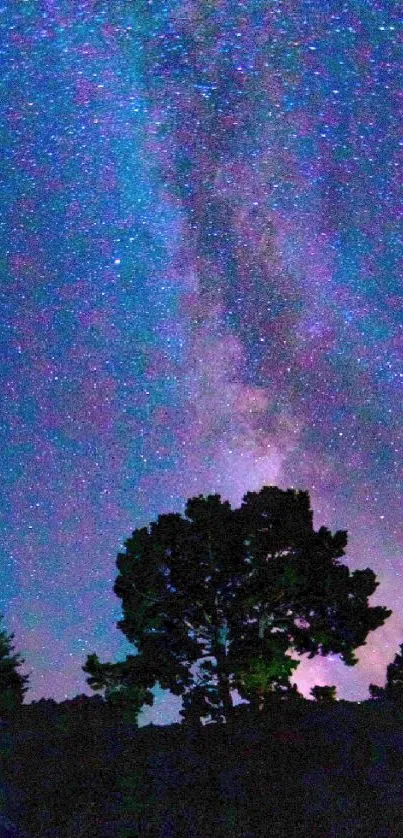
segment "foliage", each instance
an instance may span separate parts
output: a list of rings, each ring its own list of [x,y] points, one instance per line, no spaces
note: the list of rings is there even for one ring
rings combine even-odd
[[[238,669],[233,681],[242,699],[248,699],[253,703],[256,697],[260,705],[264,705],[265,699],[273,693],[288,692],[290,688],[289,680],[299,663],[286,654],[288,647],[288,641],[285,635],[278,633],[273,633],[266,636],[260,648],[260,654],[246,658],[243,668]]]
[[[403,706],[403,643],[400,646],[400,654],[396,653],[394,661],[387,666],[387,676],[385,690],[387,697],[389,698],[399,705]]]
[[[29,679],[29,675],[23,675],[16,670],[26,661],[17,653],[13,655],[10,653],[15,649],[11,642],[14,638],[14,634],[7,634],[5,630],[0,630],[0,715],[8,713],[22,705],[24,695],[28,689],[27,683]],[[1,614],[0,619],[4,619]]]
[[[385,699],[386,698],[385,693],[385,689],[379,685],[375,685],[371,683],[369,686],[369,692],[372,700],[381,701]]]
[[[345,553],[347,533],[341,530],[333,534],[323,526],[316,533],[308,492],[264,486],[259,492],[247,492],[239,509],[234,509],[218,495],[201,496],[188,499],[184,516],[175,513],[161,515],[150,526],[135,530],[125,544],[126,550],[117,556],[118,575],[113,589],[122,602],[123,618],[117,624],[129,641],[135,643],[139,654],[117,664],[100,664],[95,654],[89,657],[84,671],[91,673],[88,682],[95,690],[104,687],[112,693],[123,685],[137,685],[139,702],[156,683],[182,697],[184,717],[205,717],[208,710],[213,719],[227,719],[232,712],[232,692],[236,687],[242,696],[261,709],[272,692],[290,692],[289,678],[299,662],[287,655],[287,650],[312,656],[338,654],[348,667],[358,662],[352,651],[365,643],[368,633],[382,625],[392,612],[383,606],[369,607],[368,599],[379,584],[371,568],[350,572],[348,566],[338,563]]]
[[[400,646],[400,654],[396,653],[394,660],[387,667],[386,683],[384,688],[370,683],[369,690],[372,699],[377,700],[387,700],[391,701],[400,708],[403,708],[403,643]]]
[[[321,686],[317,685],[312,688],[310,692],[317,702],[321,704],[327,704],[335,702],[337,700],[336,695],[336,686]]]
[[[149,687],[153,686],[153,678],[149,674],[141,656],[128,656],[125,661],[114,664],[102,664],[95,652],[87,657],[86,665],[82,669],[91,676],[86,680],[93,690],[104,690],[105,701],[111,706],[125,710],[129,720],[136,724],[138,715],[142,707],[146,704],[152,706],[154,697]]]

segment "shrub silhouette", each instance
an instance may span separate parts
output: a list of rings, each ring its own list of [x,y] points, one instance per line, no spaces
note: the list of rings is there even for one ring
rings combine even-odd
[[[336,701],[336,686],[323,686],[315,685],[310,691],[310,693],[315,699],[318,703],[323,704],[327,704],[332,703]]]

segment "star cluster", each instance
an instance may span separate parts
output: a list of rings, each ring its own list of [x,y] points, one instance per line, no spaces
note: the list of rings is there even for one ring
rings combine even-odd
[[[402,564],[402,478],[403,304],[399,210],[402,148],[398,106],[402,52],[397,3],[384,0],[275,0],[176,0],[28,1],[0,8],[1,53],[3,58],[1,144],[5,153],[1,191],[1,296],[2,474],[1,609],[32,674],[27,701],[48,695],[60,700],[88,690],[81,668],[89,652],[96,650],[102,660],[115,660],[132,650],[114,624],[121,614],[113,589],[116,553],[131,531],[164,511],[181,511],[188,496],[216,491],[237,506],[245,492],[268,484],[309,489],[317,526],[349,529],[348,566],[373,568],[381,585],[370,602],[393,608],[394,614],[358,651],[361,663],[349,670],[337,659],[303,660],[294,676],[305,695],[315,683],[337,684],[339,697],[357,700],[367,697],[369,682],[384,683],[386,667],[403,641],[400,579]],[[162,697],[153,713],[167,720],[173,706]]]

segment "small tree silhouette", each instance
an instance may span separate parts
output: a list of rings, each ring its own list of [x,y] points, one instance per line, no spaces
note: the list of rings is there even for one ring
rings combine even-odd
[[[396,653],[394,660],[387,667],[387,673],[385,688],[370,683],[369,690],[371,698],[378,701],[385,700],[389,700],[399,707],[403,708],[403,643],[400,646],[400,654]]]
[[[10,654],[15,649],[11,642],[15,634],[7,634],[5,630],[0,630],[0,716],[17,709],[22,704],[24,695],[29,687],[25,685],[29,679],[29,675],[22,676],[17,670],[25,661],[19,654]],[[1,621],[4,615],[0,615]]]
[[[310,693],[315,699],[319,704],[329,704],[334,702],[337,700],[336,695],[336,686],[327,686],[329,685],[322,686],[316,685],[311,689]]]
[[[394,661],[387,666],[387,677],[385,690],[388,698],[403,707],[403,643],[400,646],[400,654],[396,653]]]

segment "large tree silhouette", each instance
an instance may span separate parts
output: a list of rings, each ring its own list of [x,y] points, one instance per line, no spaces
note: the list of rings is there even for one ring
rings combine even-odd
[[[184,514],[162,514],[150,527],[135,530],[116,562],[119,572],[113,589],[122,602],[123,619],[116,623],[130,642],[136,643],[138,655],[118,664],[101,664],[95,654],[88,658],[84,670],[97,678],[98,689],[109,682],[149,690],[156,682],[183,698],[184,713],[209,711],[214,719],[227,719],[231,714],[233,689],[261,710],[272,691],[291,692],[289,678],[299,662],[287,655],[287,651],[317,655],[339,654],[348,667],[358,662],[352,651],[365,644],[367,635],[385,622],[392,612],[383,606],[369,607],[368,598],[378,586],[372,569],[351,571],[338,561],[345,553],[347,533],[340,530],[333,535],[325,526],[314,532],[308,492],[264,486],[259,492],[247,492],[239,509],[234,509],[218,495],[200,496],[188,500]]]
[[[27,683],[29,679],[29,675],[23,675],[16,670],[26,661],[17,653],[13,655],[11,653],[14,649],[12,642],[15,634],[8,634],[4,629],[0,629],[0,715],[5,714],[18,708],[23,702],[24,695],[28,689]],[[0,615],[0,622],[4,616]]]

